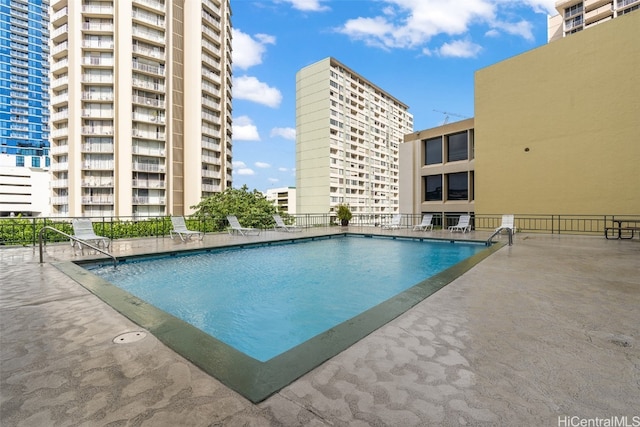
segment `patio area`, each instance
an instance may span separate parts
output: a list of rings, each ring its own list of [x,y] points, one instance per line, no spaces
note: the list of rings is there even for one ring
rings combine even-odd
[[[241,426],[288,426],[563,425],[585,419],[627,417],[625,422],[640,425],[638,402],[640,386],[640,240],[607,240],[603,237],[517,233],[513,246],[505,246],[457,279],[410,310],[258,404],[251,403],[174,352],[58,270],[54,262],[98,257],[86,250],[84,255],[67,244],[47,245],[40,265],[38,247],[0,247],[0,426]],[[257,237],[235,237],[220,233],[187,243],[167,238],[114,240],[112,254],[121,256],[290,238],[287,233],[268,231]],[[489,233],[415,232],[400,228],[383,234],[487,240]],[[142,339],[114,343],[114,339],[130,332],[141,332]],[[295,233],[309,236],[328,232],[326,228]],[[365,227],[350,227],[350,231],[362,232]]]

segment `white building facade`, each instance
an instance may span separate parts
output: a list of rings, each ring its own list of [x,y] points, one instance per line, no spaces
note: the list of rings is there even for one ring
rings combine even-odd
[[[558,15],[551,16],[548,20],[548,41],[550,42],[565,37],[569,35],[608,21],[615,18],[640,9],[640,0],[560,0],[555,4]]]
[[[50,9],[51,95],[52,216],[128,216],[139,217],[188,214],[201,198],[223,190],[232,185],[231,114],[231,12],[228,0],[179,1],[165,0],[52,0]]]
[[[403,141],[404,135],[413,131],[413,117],[408,111],[408,106],[333,58],[326,58],[299,71],[296,76],[296,166],[297,214],[334,212],[337,204],[348,204],[354,214],[388,214],[399,213],[399,146]]]

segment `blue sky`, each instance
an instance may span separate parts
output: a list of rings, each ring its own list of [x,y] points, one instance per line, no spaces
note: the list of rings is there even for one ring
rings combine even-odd
[[[440,125],[447,119],[451,122],[474,116],[474,71],[545,44],[547,40],[547,16],[555,13],[555,0],[231,0],[233,31],[233,133],[234,187],[246,186],[262,191],[272,188],[295,186],[295,75],[298,70],[330,55],[409,106],[416,131]]]

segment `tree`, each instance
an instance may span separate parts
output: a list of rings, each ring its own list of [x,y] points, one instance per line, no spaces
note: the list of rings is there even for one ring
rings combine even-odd
[[[241,224],[245,227],[263,228],[267,228],[272,226],[274,222],[272,215],[278,213],[277,207],[269,201],[266,198],[262,193],[254,189],[251,192],[245,184],[240,189],[236,188],[227,188],[224,192],[215,194],[204,199],[198,204],[190,208],[197,209],[193,216],[200,219],[209,218],[216,218],[220,219],[220,229],[224,228],[226,217],[228,215],[236,215]]]

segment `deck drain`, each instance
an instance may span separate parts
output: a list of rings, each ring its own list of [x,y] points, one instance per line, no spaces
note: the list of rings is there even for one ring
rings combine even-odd
[[[135,332],[130,332],[119,335],[113,339],[113,343],[120,344],[136,342],[145,338],[147,334],[141,331],[133,331]]]

